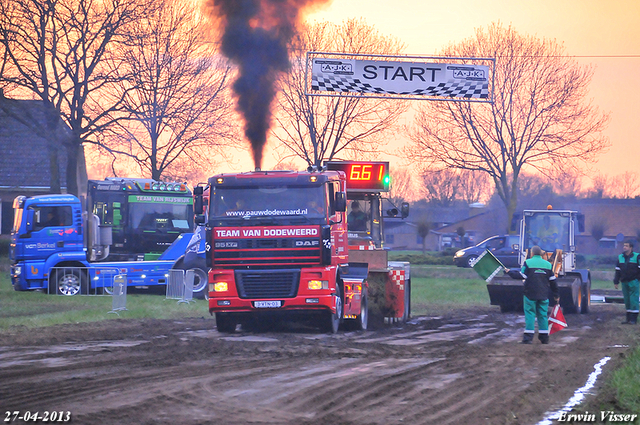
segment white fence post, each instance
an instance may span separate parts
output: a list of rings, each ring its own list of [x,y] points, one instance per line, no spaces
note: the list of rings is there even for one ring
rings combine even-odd
[[[184,295],[184,270],[180,269],[170,269],[169,272],[168,282],[166,286],[166,299],[174,299],[181,300]]]
[[[190,269],[191,270],[187,270],[185,274],[183,295],[180,301],[177,302],[181,303],[185,302],[188,303],[193,300],[193,292],[194,274],[195,276],[194,270]]]
[[[122,311],[127,310],[126,306],[127,288],[127,276],[122,274],[114,276],[113,281],[112,304],[112,310],[108,313],[114,313],[119,315],[117,311]]]

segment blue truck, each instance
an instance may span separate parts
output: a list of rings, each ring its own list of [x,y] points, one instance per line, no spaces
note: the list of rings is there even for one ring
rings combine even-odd
[[[14,223],[11,236],[10,252],[12,285],[17,291],[36,290],[46,290],[52,294],[70,295],[97,293],[111,289],[115,274],[126,275],[129,287],[149,287],[167,285],[169,269],[194,269],[194,297],[205,298],[208,287],[206,267],[203,255],[204,240],[197,244],[196,251],[200,248],[201,256],[194,255],[185,257],[186,249],[196,241],[193,233],[183,233],[154,261],[106,261],[113,240],[111,226],[105,225],[97,214],[86,212],[79,198],[66,194],[56,194],[31,197],[19,196],[14,200]]]

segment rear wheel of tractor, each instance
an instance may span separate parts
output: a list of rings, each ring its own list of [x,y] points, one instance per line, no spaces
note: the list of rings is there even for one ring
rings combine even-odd
[[[356,326],[357,330],[367,330],[368,324],[368,305],[367,292],[366,288],[363,288],[361,299],[361,306],[360,313],[356,319]]]
[[[230,314],[224,313],[215,313],[216,321],[216,325],[218,332],[225,333],[231,333],[235,332],[236,326],[236,322],[234,318]]]
[[[323,322],[322,325],[323,330],[332,334],[337,333],[342,320],[343,308],[343,304],[339,285],[336,284],[335,302],[336,308],[336,312],[334,313],[330,311],[325,313],[322,319]]]
[[[410,305],[411,295],[410,297],[411,291],[411,283],[410,279],[406,279],[404,285],[405,285],[404,298],[404,308],[402,320],[402,323],[406,323],[409,320],[410,316]]]
[[[471,255],[467,258],[467,262],[466,264],[468,268],[472,268],[475,261],[476,261],[477,257],[476,255]]]
[[[73,296],[79,294],[87,294],[87,280],[86,273],[74,267],[62,268],[55,269],[49,281],[49,293],[52,294],[68,296]]]
[[[582,292],[581,297],[582,299],[581,304],[581,308],[580,313],[583,314],[588,314],[590,310],[590,298],[591,286],[591,282],[590,278],[585,282],[583,283],[582,288]]]

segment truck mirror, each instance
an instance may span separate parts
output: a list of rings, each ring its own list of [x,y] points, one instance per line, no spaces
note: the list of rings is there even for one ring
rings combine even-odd
[[[204,225],[205,223],[205,215],[203,214],[197,214],[195,217],[195,224],[199,226]]]
[[[345,212],[347,208],[346,197],[346,193],[344,192],[336,192],[335,197],[335,210],[341,212]]]
[[[392,217],[396,217],[399,213],[398,209],[396,208],[391,208],[386,211],[387,215],[387,216]]]
[[[401,211],[400,209],[401,217],[403,219],[409,216],[409,203],[407,202],[403,202],[401,205]]]
[[[193,191],[194,195],[194,214],[199,215],[203,214],[203,187],[201,186],[196,186]]]
[[[33,231],[34,223],[34,210],[30,209],[26,209],[26,232],[28,233]]]

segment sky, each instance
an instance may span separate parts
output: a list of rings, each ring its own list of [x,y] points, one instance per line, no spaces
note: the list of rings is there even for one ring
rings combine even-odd
[[[565,46],[567,55],[575,56],[581,65],[593,65],[595,69],[588,98],[603,111],[611,114],[611,120],[605,133],[612,145],[591,168],[589,175],[606,174],[613,177],[628,171],[637,173],[640,156],[640,142],[635,126],[640,119],[640,0],[538,0],[534,1],[490,0],[479,1],[471,0],[442,1],[418,0],[333,0],[327,5],[306,14],[307,21],[329,21],[338,23],[350,18],[364,18],[367,24],[375,26],[382,34],[395,36],[407,45],[404,54],[424,56],[434,55],[445,46],[473,36],[475,28],[486,27],[493,22],[511,25],[520,33],[553,39]],[[275,163],[269,145],[265,154],[264,169]],[[242,160],[232,166],[238,171],[249,171],[248,163]],[[408,142],[400,137],[388,151],[392,152]],[[399,159],[390,156],[391,167],[403,165]]]
[[[328,5],[307,15],[307,20],[339,22],[349,18],[363,18],[383,34],[395,36],[408,45],[404,53],[410,55],[435,55],[443,46],[474,36],[474,28],[487,27],[492,21],[511,25],[520,33],[553,39],[565,46],[567,55],[575,56],[581,65],[593,65],[595,69],[588,98],[603,111],[611,114],[611,120],[605,133],[612,145],[592,167],[592,175],[600,173],[616,176],[628,171],[637,173],[640,156],[640,142],[636,125],[640,118],[640,0],[547,0],[525,1],[501,0],[461,0],[451,1],[407,0],[334,0]]]

